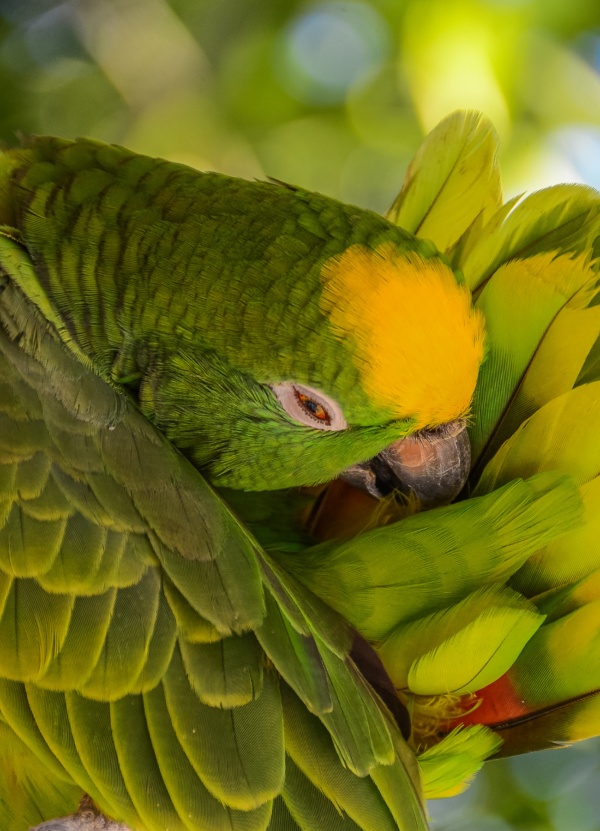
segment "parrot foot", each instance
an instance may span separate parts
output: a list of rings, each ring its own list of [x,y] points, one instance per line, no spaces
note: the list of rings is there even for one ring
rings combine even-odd
[[[82,799],[76,813],[63,817],[47,821],[35,827],[30,827],[29,831],[131,831],[127,826],[113,822],[97,811],[90,797],[86,794]]]

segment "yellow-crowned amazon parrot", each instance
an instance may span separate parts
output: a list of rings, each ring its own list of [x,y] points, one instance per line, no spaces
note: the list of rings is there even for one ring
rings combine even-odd
[[[562,568],[593,525],[594,457],[576,425],[594,405],[598,320],[594,247],[600,221],[600,198],[576,185],[502,206],[492,128],[480,116],[461,113],[444,121],[421,149],[387,218],[280,182],[248,182],[147,157],[93,141],[33,137],[1,157],[0,172],[0,818],[7,831],[90,827],[122,822],[134,831],[417,831],[427,828],[423,797],[451,793],[513,734],[514,753],[575,737],[570,720],[548,719],[548,710],[594,691],[579,671],[560,672],[555,633],[575,614],[588,614],[594,560]],[[545,711],[537,742],[522,729]],[[567,451],[556,436],[579,433]]]

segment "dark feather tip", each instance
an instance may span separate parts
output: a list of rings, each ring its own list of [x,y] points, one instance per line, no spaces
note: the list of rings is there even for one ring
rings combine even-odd
[[[353,661],[365,679],[385,704],[393,716],[404,739],[408,740],[411,733],[411,722],[408,710],[398,697],[396,690],[378,654],[363,636],[355,631],[350,657]]]

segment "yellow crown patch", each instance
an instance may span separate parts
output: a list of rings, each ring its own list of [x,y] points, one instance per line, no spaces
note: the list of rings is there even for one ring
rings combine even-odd
[[[468,412],[484,350],[484,322],[481,312],[472,308],[468,287],[458,285],[450,268],[437,259],[422,260],[416,253],[401,253],[394,243],[384,243],[374,253],[358,244],[325,262],[320,276],[324,286],[320,301],[321,310],[328,315],[335,334],[341,339],[351,337],[356,344],[355,361],[366,393],[376,405],[388,409],[398,418],[414,417],[417,429],[439,425],[463,416]]]

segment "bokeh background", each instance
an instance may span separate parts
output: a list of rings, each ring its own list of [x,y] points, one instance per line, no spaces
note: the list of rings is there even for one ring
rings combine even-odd
[[[310,2],[283,0],[0,0],[0,139],[14,145],[18,131],[75,136],[86,135],[198,167],[249,178],[271,176],[379,211],[386,210],[399,190],[407,166],[425,133],[455,108],[481,109],[494,121],[501,140],[500,158],[507,197],[563,181],[583,182],[600,189],[600,0],[333,0]],[[429,804],[436,831],[600,831],[600,741],[592,740],[573,747],[489,764],[462,796]]]

